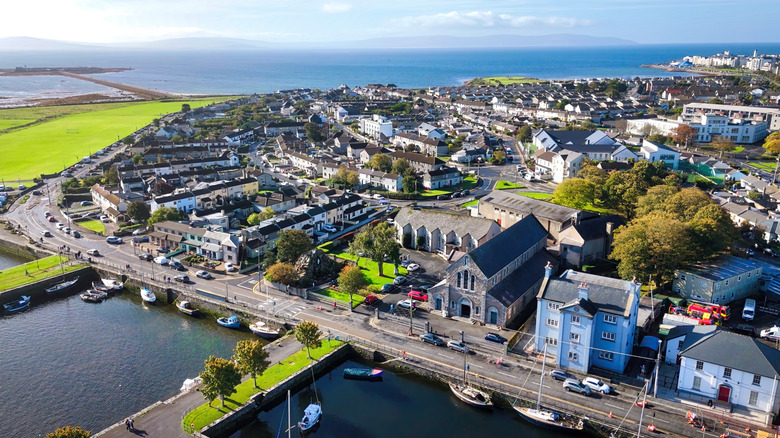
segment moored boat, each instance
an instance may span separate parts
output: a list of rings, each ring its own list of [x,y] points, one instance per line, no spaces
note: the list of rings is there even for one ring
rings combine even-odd
[[[115,290],[113,288],[106,285],[101,282],[94,281],[93,283],[92,281],[92,289],[103,292],[110,293],[108,292],[112,292]]]
[[[262,321],[257,321],[249,325],[250,330],[255,334],[263,338],[268,340],[272,340],[276,339],[279,335],[279,330],[273,329]]]
[[[74,285],[78,282],[79,278],[80,277],[76,277],[71,280],[62,282],[45,289],[45,293],[55,293],[61,291],[70,287]]]
[[[362,380],[380,380],[384,370],[375,368],[374,369],[368,368],[345,368],[343,374],[345,379]]]
[[[23,296],[17,300],[7,303],[3,304],[4,309],[9,312],[14,312],[24,310],[30,306],[31,296]]]
[[[316,426],[320,419],[322,415],[322,410],[320,404],[312,403],[305,409],[303,419],[297,424],[302,432],[305,432]]]
[[[95,290],[88,290],[80,295],[81,299],[86,302],[98,303],[103,301],[108,295],[106,292]]]
[[[480,407],[492,407],[493,405],[489,394],[472,386],[466,385],[461,385],[450,382],[449,387],[455,396],[462,401],[470,405]]]
[[[181,302],[177,303],[177,307],[181,312],[191,316],[195,316],[195,315],[199,314],[199,309],[193,307],[193,305],[188,301],[179,301]]]
[[[103,284],[106,286],[116,290],[120,290],[124,287],[123,283],[117,280],[113,279],[101,279]]]
[[[148,288],[142,287],[140,291],[141,299],[145,302],[151,303],[155,302],[157,298],[155,294],[150,290]]]
[[[239,319],[235,316],[231,316],[229,317],[221,317],[217,319],[217,323],[222,326],[229,328],[238,328],[240,327],[240,323]]]

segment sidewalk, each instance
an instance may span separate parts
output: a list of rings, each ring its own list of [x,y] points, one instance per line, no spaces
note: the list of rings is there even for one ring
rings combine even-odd
[[[206,402],[204,397],[197,389],[188,392],[178,394],[167,400],[158,402],[128,417],[134,419],[136,432],[127,431],[124,425],[125,419],[92,436],[109,438],[118,437],[146,436],[170,438],[191,436],[181,429],[181,421],[186,412]],[[269,345],[269,359],[271,363],[277,363],[303,348],[293,337],[288,337]]]

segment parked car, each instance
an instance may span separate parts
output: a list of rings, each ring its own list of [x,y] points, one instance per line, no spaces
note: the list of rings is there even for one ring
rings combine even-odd
[[[609,394],[611,391],[611,387],[603,382],[597,378],[593,377],[587,377],[582,380],[582,384],[590,388],[594,391],[600,392],[604,394]]]
[[[574,378],[568,378],[563,383],[563,388],[567,391],[571,392],[571,391],[588,396],[592,393],[590,387],[586,386],[578,380]]]
[[[76,230],[73,230],[71,233],[71,235],[75,238],[79,238],[81,237],[80,233]]]
[[[226,272],[233,272],[235,269],[235,267],[232,263],[228,262],[224,264],[224,265]]]
[[[200,270],[196,272],[196,276],[200,278],[207,279],[211,279],[213,278],[211,274],[205,271],[201,270]]]
[[[451,199],[451,196],[448,194],[442,194],[444,195],[439,195],[435,198],[438,200],[447,200]]]
[[[90,201],[82,201],[80,204],[80,206],[84,207],[85,206],[90,206],[94,204]]]
[[[408,259],[401,261],[400,265],[403,267],[406,267],[412,263],[412,261]]]
[[[407,300],[401,300],[396,303],[396,307],[401,308],[407,309],[411,309],[412,307],[416,307],[416,302],[410,299],[405,299]]]
[[[47,220],[51,223],[57,222],[57,219],[53,216],[49,216],[48,215]]]
[[[54,236],[50,233],[52,232],[47,231],[43,231],[42,234],[43,237],[51,237]]]
[[[507,342],[507,339],[496,333],[490,332],[485,335],[485,339],[491,341],[496,342],[502,344]]]
[[[34,190],[32,193],[32,195],[36,196],[40,196],[42,194],[41,191],[37,190]]]
[[[462,196],[469,196],[471,192],[467,189],[468,190],[463,190],[461,193]]]
[[[751,325],[747,324],[739,324],[731,328],[731,332],[732,331],[736,333],[753,337],[756,337],[757,331],[755,327]]]
[[[161,265],[165,266],[168,264],[168,260],[166,257],[162,256],[157,256],[159,257],[155,257],[153,261],[158,264]]]
[[[377,296],[368,294],[364,299],[363,303],[369,305],[373,304],[378,301],[378,297]]]
[[[24,190],[26,189],[26,185],[22,184],[19,184],[18,186],[18,190]]]
[[[451,340],[447,342],[447,347],[453,350],[465,353],[468,353],[469,350],[467,346],[463,342],[455,340]]]
[[[134,230],[132,233],[133,236],[138,236],[143,234],[147,231],[146,230],[145,228],[141,228]]]
[[[123,243],[123,239],[120,237],[110,236],[106,238],[106,242],[108,243],[115,244],[121,244]]]
[[[406,266],[407,271],[412,272],[419,270],[420,267],[419,264],[415,263],[411,263]]]
[[[105,223],[109,222],[108,216],[104,215],[101,215],[99,218],[100,221]]]
[[[388,283],[382,285],[380,291],[383,293],[388,293],[392,290],[393,284]]]
[[[169,262],[169,267],[172,269],[182,271],[187,269],[179,262],[179,261],[171,259]]]
[[[150,261],[154,259],[154,258],[155,257],[148,253],[143,253],[139,255],[139,259],[146,261]]]
[[[174,280],[178,282],[186,283],[189,282],[189,277],[186,275],[181,274],[174,276]]]
[[[158,247],[157,249],[156,247],[156,252],[159,253],[166,254],[171,251],[170,250],[170,249],[163,247]]]
[[[399,276],[394,278],[393,283],[395,285],[400,285],[406,282],[407,280],[408,279],[404,276]]]
[[[428,295],[416,290],[412,290],[406,295],[409,297],[416,300],[423,301],[427,301],[428,299]]]
[[[434,334],[432,333],[426,333],[421,335],[420,334],[420,338],[423,342],[432,344],[436,346],[442,346],[445,344],[443,340]]]
[[[91,256],[100,256],[100,254],[98,250],[96,249],[90,249],[86,251],[87,254]]]
[[[572,376],[566,371],[561,369],[552,369],[550,372],[550,376],[554,379],[560,381],[564,381]]]
[[[134,237],[132,241],[135,243],[142,243],[149,242],[149,237],[147,236],[142,236],[138,237]]]
[[[780,327],[775,326],[769,329],[763,330],[761,331],[760,336],[762,338],[768,339],[774,341],[780,341]]]
[[[336,232],[338,230],[333,225],[329,224],[324,224],[322,227],[322,229],[330,233]]]
[[[772,257],[777,257],[778,255],[778,254],[774,249],[770,248],[766,248],[763,250],[764,254],[768,255]]]

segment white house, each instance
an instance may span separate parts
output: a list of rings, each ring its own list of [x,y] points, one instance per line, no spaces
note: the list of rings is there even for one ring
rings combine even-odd
[[[378,139],[383,135],[388,138],[393,137],[393,125],[388,119],[383,116],[375,114],[370,118],[361,118],[359,121],[359,130],[368,136]]]
[[[644,159],[651,162],[662,161],[666,164],[667,169],[673,170],[677,170],[679,165],[680,153],[664,145],[646,140],[644,140],[640,149],[640,153]]]

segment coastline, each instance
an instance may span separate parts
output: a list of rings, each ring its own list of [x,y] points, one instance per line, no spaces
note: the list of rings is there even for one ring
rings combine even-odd
[[[704,70],[693,69],[689,69],[677,67],[673,67],[669,65],[661,64],[642,64],[641,67],[647,68],[651,68],[655,69],[664,70],[668,72],[677,72],[693,74],[702,75],[719,76],[726,75],[730,72],[720,72]]]

